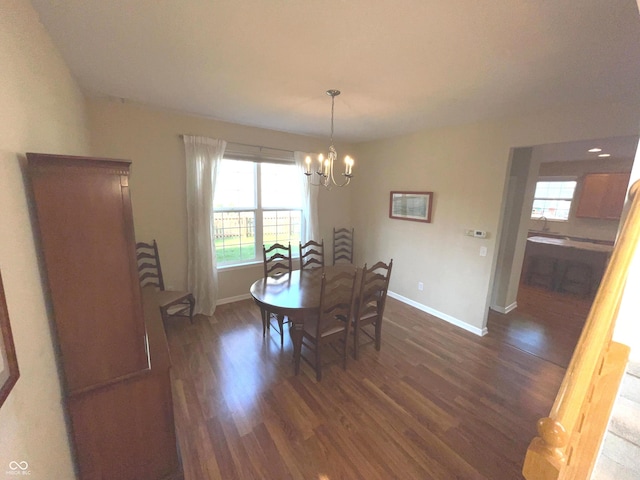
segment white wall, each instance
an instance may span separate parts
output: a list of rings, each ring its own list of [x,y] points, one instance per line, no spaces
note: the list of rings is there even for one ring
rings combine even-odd
[[[454,127],[418,132],[414,134],[357,145],[355,151],[360,161],[359,177],[353,191],[353,219],[362,244],[357,253],[358,262],[394,258],[390,290],[436,314],[478,333],[485,328],[496,257],[496,242],[500,224],[500,211],[511,148],[622,135],[637,135],[639,129],[640,105],[601,104]],[[433,223],[428,224],[388,219],[389,194],[391,190],[435,191]],[[463,231],[469,228],[487,230],[488,238],[480,239],[464,236]],[[487,257],[479,256],[480,246],[488,247]],[[424,291],[417,291],[418,281],[424,282]]]
[[[29,3],[23,0],[0,0],[0,100],[2,120],[0,124],[0,223],[2,230],[0,237],[0,266],[21,376],[0,410],[0,477],[4,478],[11,461],[27,461],[33,479],[70,479],[75,478],[61,400],[61,388],[55,360],[49,322],[37,259],[21,168],[21,160],[27,151],[74,154],[88,154],[83,98]]]
[[[160,110],[137,104],[96,98],[87,100],[93,155],[128,159],[132,160],[131,189],[136,237],[141,240],[157,239],[166,284],[179,288],[186,288],[187,244],[185,166],[184,146],[180,134],[201,135],[241,143],[291,150],[323,152],[329,148],[328,140],[233,124],[200,117]],[[319,197],[319,214],[320,232],[325,241],[326,255],[331,256],[333,226],[351,226],[350,211],[350,187],[329,191],[321,190]],[[254,266],[219,270],[219,300],[248,294],[251,283],[262,276],[262,264]],[[335,145],[340,156],[349,153],[349,146]]]

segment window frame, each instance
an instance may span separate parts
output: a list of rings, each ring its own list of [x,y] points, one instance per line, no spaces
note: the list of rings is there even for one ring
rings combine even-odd
[[[254,185],[254,202],[255,208],[219,208],[213,207],[214,216],[219,213],[248,212],[253,212],[254,218],[254,240],[255,254],[254,258],[245,261],[239,260],[225,261],[221,262],[216,254],[216,260],[217,268],[225,269],[249,266],[259,264],[263,262],[264,227],[264,216],[265,212],[277,212],[281,211],[298,212],[302,219],[302,198],[300,198],[300,208],[271,207],[263,208],[262,203],[262,164],[274,164],[287,165],[294,169],[296,166],[295,162],[268,159],[254,158],[247,158],[241,155],[228,154],[223,156],[222,161],[228,160],[233,161],[240,161],[252,163],[254,168],[254,173],[253,177]],[[298,250],[293,244],[291,247],[292,258],[298,258],[299,254]],[[301,235],[301,221],[298,229]]]
[[[533,198],[531,206],[531,210],[530,220],[538,220],[542,219],[551,222],[558,222],[565,223],[570,221],[572,212],[574,210],[575,206],[576,193],[578,189],[578,178],[575,176],[541,176],[536,179]],[[536,200],[567,201],[569,202],[569,206],[567,219],[553,218],[547,217],[543,214],[538,216],[533,216],[533,206]],[[544,183],[576,182],[570,199],[564,198],[542,198],[534,196],[537,189],[538,183]]]

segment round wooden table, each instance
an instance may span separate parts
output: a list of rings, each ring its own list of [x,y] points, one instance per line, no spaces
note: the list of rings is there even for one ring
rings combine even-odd
[[[273,313],[287,316],[291,322],[290,334],[294,348],[294,366],[296,376],[299,371],[300,350],[302,345],[302,337],[305,318],[310,318],[316,315],[319,310],[321,282],[323,271],[328,275],[348,270],[355,270],[355,266],[351,264],[303,270],[298,270],[276,277],[269,277],[258,280],[250,287],[250,293],[259,307]]]

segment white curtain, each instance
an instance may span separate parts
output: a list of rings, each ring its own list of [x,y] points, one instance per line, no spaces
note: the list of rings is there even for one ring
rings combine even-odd
[[[305,157],[311,154],[299,151],[294,151],[294,160],[300,171],[300,178],[302,182],[302,207],[301,230],[301,243],[305,243],[310,240],[321,241],[318,224],[318,192],[319,188],[310,185],[308,178],[304,173],[306,169]]]
[[[188,253],[188,289],[196,298],[195,314],[213,315],[216,307],[218,292],[218,284],[215,247],[213,203],[217,170],[222,159],[226,146],[226,141],[204,137],[184,135],[186,162]]]

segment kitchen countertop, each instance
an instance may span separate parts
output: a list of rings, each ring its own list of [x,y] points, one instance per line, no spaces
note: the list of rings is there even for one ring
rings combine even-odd
[[[588,241],[582,241],[565,238],[557,238],[541,236],[532,236],[526,240],[535,243],[557,246],[567,248],[571,248],[596,252],[609,253],[613,252],[613,246],[596,243]]]

